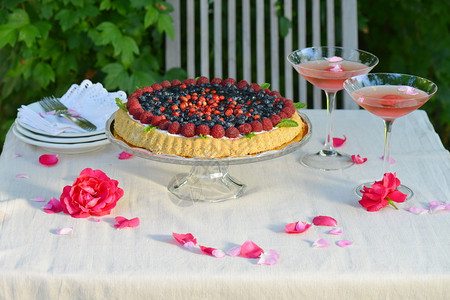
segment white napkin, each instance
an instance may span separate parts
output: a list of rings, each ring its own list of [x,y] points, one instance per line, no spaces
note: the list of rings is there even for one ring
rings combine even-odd
[[[127,97],[126,93],[122,91],[113,92],[109,92],[99,83],[94,84],[89,80],[84,80],[80,85],[74,84],[69,89],[60,99],[63,104],[75,113],[78,114],[88,120],[96,126],[98,131],[103,131],[107,120],[117,109],[115,99],[119,97],[122,101],[126,101]],[[31,109],[29,106],[23,106],[18,109],[18,120],[23,123],[46,133],[53,135],[58,135],[64,132],[87,132],[78,126],[62,117],[52,115],[51,113],[45,113],[43,109],[38,105],[33,105]]]

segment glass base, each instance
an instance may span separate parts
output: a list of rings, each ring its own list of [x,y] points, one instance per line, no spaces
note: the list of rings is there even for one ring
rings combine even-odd
[[[194,202],[194,201],[217,202],[238,198],[242,195],[246,187],[246,186],[235,179],[228,174],[227,167],[222,165],[215,165],[211,166],[193,166],[189,174],[178,174],[169,182],[168,190],[180,199]]]
[[[306,155],[301,158],[301,163],[306,166],[313,168],[327,171],[332,170],[338,170],[347,168],[353,165],[354,163],[350,155],[338,153],[337,151],[333,151],[329,153],[323,150],[316,153]]]
[[[401,192],[407,195],[407,200],[409,200],[413,197],[414,193],[410,188],[402,184],[397,188],[400,192]],[[361,189],[362,191],[364,187],[366,187],[370,188],[374,182],[375,181],[371,181],[371,182],[364,183],[360,185],[355,188],[355,192],[358,196],[362,197],[362,194]]]

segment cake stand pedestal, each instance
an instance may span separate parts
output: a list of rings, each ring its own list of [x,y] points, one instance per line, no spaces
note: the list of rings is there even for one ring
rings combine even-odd
[[[116,138],[114,134],[114,123],[115,113],[110,117],[106,123],[105,132],[108,139],[124,151],[138,157],[161,162],[182,165],[190,165],[192,166],[189,174],[178,174],[172,179],[168,185],[168,190],[173,194],[180,199],[190,201],[220,202],[226,200],[238,198],[245,192],[246,185],[233,178],[228,172],[229,165],[245,164],[258,162],[279,157],[290,153],[296,150],[308,142],[311,135],[311,123],[309,119],[306,115],[299,113],[300,117],[304,120],[308,127],[308,130],[301,140],[288,145],[280,150],[271,150],[255,155],[240,156],[223,158],[187,158],[174,155],[162,154],[157,154],[142,148],[132,147],[120,139]]]

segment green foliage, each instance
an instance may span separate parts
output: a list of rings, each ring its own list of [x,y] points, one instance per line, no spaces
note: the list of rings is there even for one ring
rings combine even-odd
[[[100,82],[109,90],[123,90],[130,94],[137,87],[175,78],[186,78],[186,72],[180,69],[173,69],[166,73],[162,70],[164,34],[173,38],[174,30],[169,12],[173,11],[171,4],[161,0],[57,0],[30,1],[7,0],[0,3],[0,146],[3,141],[4,135],[16,116],[16,110],[21,105],[31,103],[46,95],[61,96],[73,83],[79,83],[84,79]]]
[[[417,75],[434,81],[438,86],[438,92],[422,108],[426,110],[435,128],[447,149],[450,149],[450,37],[448,33],[450,29],[450,20],[444,12],[450,11],[450,1],[436,1],[414,0],[405,1],[397,0],[380,0],[375,2],[358,1],[360,40],[360,48],[365,49],[377,55],[381,63],[372,72],[393,72]]]

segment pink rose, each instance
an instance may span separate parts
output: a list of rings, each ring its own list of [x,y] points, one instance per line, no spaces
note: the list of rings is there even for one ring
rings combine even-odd
[[[93,170],[89,168],[85,168],[80,174],[78,178],[76,178],[72,186],[65,186],[61,195],[60,198],[61,205],[64,213],[69,214],[75,218],[85,218],[91,216],[101,216],[110,214],[110,211],[116,206],[116,202],[122,197],[124,193],[122,189],[118,187],[118,181],[110,179],[105,173],[100,170]]]

